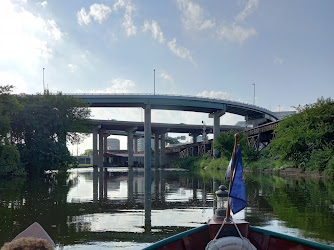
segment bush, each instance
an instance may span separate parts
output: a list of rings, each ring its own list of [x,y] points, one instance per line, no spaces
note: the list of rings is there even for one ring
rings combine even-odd
[[[8,175],[9,174],[13,174],[14,172],[19,170],[19,163],[20,157],[19,152],[15,146],[13,145],[1,145],[0,148],[0,176]]]

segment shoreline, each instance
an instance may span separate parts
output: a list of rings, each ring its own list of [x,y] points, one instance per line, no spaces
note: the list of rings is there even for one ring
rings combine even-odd
[[[308,172],[298,168],[287,168],[280,170],[273,170],[269,169],[259,170],[247,169],[246,167],[245,172],[253,173],[270,174],[275,174],[281,177],[296,179],[305,178],[324,179],[333,179],[331,176],[327,175],[323,172]]]

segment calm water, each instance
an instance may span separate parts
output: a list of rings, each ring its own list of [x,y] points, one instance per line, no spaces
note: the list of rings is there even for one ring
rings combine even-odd
[[[213,198],[212,191],[220,184],[227,184],[222,180],[190,176],[188,172],[177,170],[157,170],[152,173],[152,197],[151,230],[145,230],[144,225],[145,220],[143,206],[144,192],[144,176],[143,169],[109,168],[107,175],[99,174],[88,168],[71,170],[68,174],[49,174],[41,179],[30,181],[24,179],[0,180],[0,247],[5,242],[10,240],[35,221],[39,222],[54,240],[60,249],[104,249],[108,248],[141,249],[151,243],[189,229],[205,224],[213,214]],[[255,226],[327,244],[334,245],[334,180],[286,179],[276,176],[267,176],[256,174],[246,174],[246,184],[248,207],[234,217],[245,219]]]

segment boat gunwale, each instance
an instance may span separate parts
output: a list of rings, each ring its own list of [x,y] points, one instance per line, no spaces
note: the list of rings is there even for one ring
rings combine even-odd
[[[292,242],[306,246],[311,248],[327,250],[331,249],[332,250],[334,249],[334,247],[315,242],[308,240],[295,237],[279,233],[264,229],[252,226],[250,226],[249,229],[254,232],[259,233],[263,235],[267,235],[274,238]],[[209,224],[205,224],[205,225],[191,229],[186,231],[169,237],[159,241],[145,248],[144,249],[144,250],[148,250],[155,249],[165,246],[169,244],[185,238],[203,230],[207,229],[208,226],[209,228]]]
[[[303,239],[288,235],[279,233],[264,229],[252,226],[249,226],[250,231],[255,231],[253,232],[259,233],[263,235],[268,235],[271,237],[275,238],[292,242],[296,243],[309,247],[317,249],[334,249],[334,247],[311,241],[309,240]]]
[[[194,228],[186,231],[169,237],[164,239],[157,242],[152,245],[145,248],[143,249],[146,250],[157,249],[157,248],[165,246],[168,244],[172,243],[185,238],[196,233],[204,230],[208,228],[210,224],[206,224],[199,227]]]

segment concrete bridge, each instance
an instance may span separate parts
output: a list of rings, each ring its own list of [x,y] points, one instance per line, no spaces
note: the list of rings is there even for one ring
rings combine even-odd
[[[128,137],[129,161],[129,165],[133,164],[132,160],[133,150],[133,136],[135,131],[142,127],[145,133],[145,148],[151,148],[151,139],[152,132],[154,133],[156,152],[159,152],[159,139],[162,146],[165,141],[164,133],[169,132],[168,128],[156,126],[152,129],[151,116],[151,109],[174,110],[208,113],[210,118],[213,118],[213,129],[214,141],[221,131],[220,122],[220,117],[227,113],[231,113],[244,116],[247,123],[255,125],[278,120],[277,114],[266,109],[253,105],[227,100],[208,98],[185,96],[137,94],[68,94],[85,101],[84,102],[89,103],[91,107],[142,107],[145,111],[145,122],[143,126],[133,123],[133,126],[128,126],[125,131]],[[97,146],[97,135],[99,132],[99,148],[103,148],[103,135],[106,128],[102,124],[97,126],[93,133],[93,151],[96,152],[93,158],[93,165],[98,167]],[[145,165],[150,165],[151,159],[150,151],[145,154]],[[159,157],[155,154],[155,165],[159,165]],[[103,160],[102,151],[99,157],[100,165]],[[214,156],[218,156],[218,151],[214,150]],[[161,148],[162,154],[165,149]],[[190,131],[191,134],[196,135]]]
[[[139,107],[144,109],[145,118],[144,127],[144,141],[145,149],[151,149],[151,137],[152,133],[151,114],[151,109],[190,111],[197,112],[208,113],[210,118],[213,118],[213,140],[215,141],[220,132],[220,117],[227,113],[231,113],[244,116],[246,121],[254,125],[262,124],[270,121],[274,121],[278,120],[277,115],[269,110],[253,105],[233,101],[198,97],[182,96],[158,95],[130,94],[68,94],[74,97],[81,99],[92,107]],[[106,142],[104,142],[104,130],[101,125],[97,125],[93,132],[93,166],[98,168],[98,157],[99,159],[100,171],[102,171],[103,165],[103,147],[106,147]],[[145,176],[145,196],[144,200],[145,208],[145,218],[147,218],[151,210],[150,182],[151,178],[151,150],[145,150],[144,164]],[[134,126],[126,131],[128,137],[129,165],[133,165],[132,159],[133,153],[133,137],[134,133],[138,128]],[[155,133],[155,152],[159,152],[159,138],[161,142],[161,145],[165,145],[165,133],[168,131],[160,131]],[[99,158],[97,152],[97,135],[99,135],[99,149],[100,147]],[[155,166],[159,161],[159,157],[155,154]],[[165,148],[161,146],[161,155],[165,154]],[[214,149],[214,156],[218,156],[219,152]],[[151,223],[145,219],[145,226]]]

